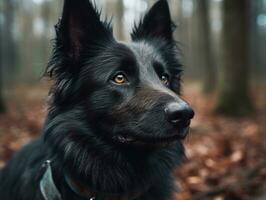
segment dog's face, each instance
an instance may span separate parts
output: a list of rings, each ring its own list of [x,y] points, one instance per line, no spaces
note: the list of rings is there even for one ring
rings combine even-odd
[[[131,43],[116,42],[113,37],[109,23],[100,21],[99,15],[88,1],[66,1],[62,18],[57,27],[57,34],[54,55],[48,70],[56,81],[53,91],[53,101],[51,107],[50,116],[55,122],[47,128],[54,129],[58,125],[65,134],[74,138],[79,134],[85,137],[89,136],[104,143],[132,147],[160,145],[161,146],[182,139],[186,136],[193,113],[192,109],[179,97],[180,89],[180,78],[182,69],[177,57],[177,49],[172,35],[173,31],[173,26],[170,15],[167,1],[159,0],[145,16],[142,22],[134,27]]]

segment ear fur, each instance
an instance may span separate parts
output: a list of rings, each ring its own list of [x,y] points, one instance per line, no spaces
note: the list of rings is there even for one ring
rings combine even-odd
[[[172,23],[169,6],[167,0],[159,0],[158,2],[154,4],[152,8],[146,14],[143,19],[139,24],[135,26],[131,35],[133,40],[143,39],[144,38],[148,37],[161,38],[167,40],[172,40],[173,38],[172,34],[175,27],[176,26]]]
[[[100,13],[91,2],[90,0],[65,0],[64,3],[63,13],[61,18],[55,27],[56,33],[56,37],[54,41],[54,46],[52,56],[44,73],[55,80],[54,86],[51,92],[52,92],[55,100],[66,99],[76,96],[71,90],[73,87],[74,81],[77,77],[79,71],[85,61],[95,54],[95,50],[98,46],[113,40],[111,21],[100,21]]]
[[[57,27],[57,38],[60,39],[65,50],[71,58],[75,59],[79,59],[82,52],[86,46],[90,44],[95,40],[99,39],[110,38],[110,24],[105,22],[101,22],[100,18],[100,14],[94,6],[89,0],[65,0],[62,18],[60,22]]]
[[[88,57],[88,52],[91,52],[93,48],[99,44],[113,39],[111,23],[106,21],[102,22],[100,19],[100,13],[91,2],[90,0],[65,0],[64,3],[63,13],[61,18],[58,23],[55,27],[56,32],[56,36],[54,44],[53,54],[49,64],[46,71],[51,77],[57,76],[55,78],[61,77],[62,78],[66,78],[65,75],[70,72],[70,74],[79,69],[80,63],[84,54]]]

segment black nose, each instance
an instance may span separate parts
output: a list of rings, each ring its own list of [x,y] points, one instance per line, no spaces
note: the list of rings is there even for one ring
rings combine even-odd
[[[166,106],[165,111],[168,121],[175,124],[181,121],[184,122],[188,121],[194,117],[194,112],[187,103],[184,102],[180,103],[172,102],[174,103],[170,103]]]

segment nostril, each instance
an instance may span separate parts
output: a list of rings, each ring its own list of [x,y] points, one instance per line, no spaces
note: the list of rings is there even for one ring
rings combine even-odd
[[[180,121],[188,121],[194,117],[194,111],[185,103],[169,103],[165,109],[165,113],[169,122],[174,123],[176,123]]]

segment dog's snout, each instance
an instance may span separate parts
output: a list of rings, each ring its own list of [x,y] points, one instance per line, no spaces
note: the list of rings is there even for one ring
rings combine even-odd
[[[180,121],[188,121],[194,117],[194,112],[188,104],[181,102],[183,103],[172,102],[174,103],[170,103],[166,106],[165,111],[166,116],[169,122],[174,123],[174,124]]]

